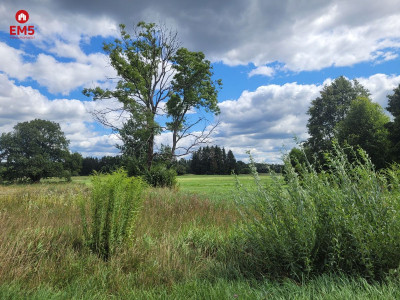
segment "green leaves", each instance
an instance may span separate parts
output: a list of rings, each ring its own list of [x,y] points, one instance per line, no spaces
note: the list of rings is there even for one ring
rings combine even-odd
[[[70,154],[68,148],[69,141],[65,137],[58,124],[50,121],[36,119],[31,121],[19,123],[15,126],[13,132],[2,134],[0,138],[0,158],[6,160],[4,165],[5,169],[2,175],[5,179],[11,180],[20,179],[18,180],[27,179],[37,183],[42,178],[54,176],[62,176],[64,165]]]
[[[172,76],[172,71],[170,63],[177,48],[176,34],[153,23],[139,22],[134,28],[132,34],[128,33],[125,25],[120,24],[120,38],[111,43],[104,44],[103,49],[109,56],[111,64],[118,74],[118,81],[114,90],[104,90],[99,87],[82,90],[85,95],[93,98],[93,100],[116,98],[122,105],[120,110],[113,107],[94,113],[96,119],[104,125],[119,131],[124,141],[130,143],[122,147],[124,154],[129,155],[133,153],[142,153],[144,143],[147,169],[151,167],[154,151],[154,137],[160,133],[160,127],[155,121],[155,116],[158,112],[159,104],[168,97],[170,89],[169,81]],[[107,119],[107,113],[116,111],[122,115],[128,115],[129,119],[122,128],[118,126],[116,121]],[[134,157],[135,160],[140,161],[139,157]],[[139,147],[131,150],[132,146]]]
[[[210,61],[205,60],[205,55],[201,52],[192,52],[184,48],[180,48],[177,52],[173,59],[173,68],[177,71],[172,82],[173,97],[171,97],[169,101],[173,102],[173,105],[167,103],[168,113],[171,116],[175,119],[179,119],[179,115],[181,115],[193,108],[203,108],[210,112],[219,113],[218,100],[217,101],[218,90],[222,85],[221,80],[213,81],[211,76],[213,75]],[[179,105],[177,100],[179,96]]]
[[[172,81],[172,88],[169,99],[166,104],[168,117],[173,119],[167,123],[167,128],[173,132],[172,151],[174,154],[178,141],[183,138],[189,129],[200,121],[188,122],[187,116],[189,112],[193,112],[196,109],[203,109],[207,112],[211,112],[215,114],[219,114],[218,99],[217,100],[218,90],[222,85],[221,80],[212,81],[212,67],[209,61],[205,59],[205,55],[201,52],[192,52],[184,48],[179,48],[172,60],[173,66],[176,72]]]
[[[267,186],[261,186],[257,181],[257,174],[254,174],[257,191],[238,190],[240,208],[244,216],[243,225],[239,228],[244,238],[241,265],[244,271],[272,277],[287,277],[298,279],[325,273],[343,273],[362,276],[369,279],[381,279],[392,269],[398,268],[400,261],[400,234],[399,167],[395,166],[391,169],[383,173],[376,171],[365,151],[360,149],[357,153],[341,148],[334,142],[332,151],[327,156],[327,171],[317,171],[314,166],[300,163],[300,168],[293,167],[289,157],[285,160],[286,182],[278,177],[272,177]],[[349,160],[349,151],[355,159]]]
[[[336,124],[344,119],[350,107],[351,102],[361,96],[364,97],[369,97],[369,92],[355,80],[351,82],[342,76],[337,78],[329,85],[325,86],[321,92],[319,97],[313,100],[311,105],[307,113],[310,115],[307,126],[310,137],[307,143],[314,153],[331,149],[331,140],[335,135],[335,128]]]
[[[187,118],[187,114],[191,113],[196,109],[218,114],[219,112],[217,96],[218,90],[221,86],[221,80],[213,81],[211,64],[202,52],[192,52],[186,49],[178,47],[177,34],[165,28],[152,23],[139,22],[134,28],[132,34],[128,33],[125,25],[120,24],[120,38],[111,43],[104,44],[103,49],[109,56],[111,64],[118,74],[118,82],[114,90],[104,90],[99,87],[82,90],[85,95],[93,98],[93,100],[116,98],[123,106],[120,111],[129,116],[129,120],[125,122],[122,128],[117,126],[115,120],[107,121],[107,109],[94,114],[99,122],[112,128],[121,134],[124,144],[121,148],[126,155],[136,154],[133,160],[142,161],[145,156],[147,170],[150,170],[155,155],[154,150],[154,137],[164,131],[172,131],[172,154],[171,159],[173,159],[179,140],[191,134],[194,126],[205,120],[205,117],[193,122]],[[166,112],[169,119],[165,122],[166,126],[162,127],[155,121],[155,116],[160,113],[160,103],[166,103]],[[195,144],[203,142],[208,134],[195,137]],[[115,112],[115,108],[110,108],[108,111]],[[143,156],[143,143],[146,148]],[[140,157],[136,156],[140,151]]]
[[[394,120],[388,123],[387,127],[389,131],[389,138],[391,143],[390,148],[391,155],[393,160],[399,163],[400,161],[400,85],[393,90],[393,94],[388,96],[388,106],[386,109],[391,113],[394,118]]]
[[[359,98],[353,101],[345,118],[337,124],[336,129],[337,133],[336,135],[340,143],[343,144],[346,142],[351,146],[360,147],[366,151],[371,158],[372,161],[378,169],[385,167],[388,157],[389,146],[388,131],[385,125],[390,121],[389,117],[385,115],[382,108],[379,104],[371,102],[369,99],[364,97],[365,98]]]
[[[83,223],[84,236],[87,244],[92,251],[97,254],[103,259],[107,261],[110,257],[119,247],[123,247],[125,243],[133,241],[133,232],[135,223],[143,201],[142,194],[145,185],[140,178],[128,177],[124,171],[120,170],[108,175],[97,174],[92,177],[93,189],[89,204],[90,208],[90,219],[87,218],[87,211],[85,203],[81,202],[81,211]]]

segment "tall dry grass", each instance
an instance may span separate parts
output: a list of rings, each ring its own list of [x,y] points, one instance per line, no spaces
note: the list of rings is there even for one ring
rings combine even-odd
[[[71,185],[38,185],[30,186],[0,187],[0,266],[0,277],[1,281],[18,280],[26,281],[34,285],[40,283],[42,278],[53,272],[59,271],[60,263],[64,262],[79,242],[80,238],[80,218],[77,203],[79,197],[88,193],[86,187]]]
[[[106,262],[84,246],[83,230],[79,204],[82,198],[89,199],[91,191],[87,187],[70,183],[57,185],[0,186],[0,280],[0,284],[14,282],[18,282],[27,287],[34,288],[44,284],[57,288],[64,288],[71,284],[86,284],[112,293],[117,293],[128,286],[147,287],[158,285],[171,286],[181,281],[206,276],[218,263],[215,257],[203,255],[191,243],[190,237],[194,231],[207,233],[218,228],[221,235],[228,235],[234,224],[237,214],[234,208],[223,204],[215,204],[211,201],[198,196],[178,192],[167,189],[150,189],[146,191],[143,207],[136,221],[132,243],[127,247],[122,248]]]

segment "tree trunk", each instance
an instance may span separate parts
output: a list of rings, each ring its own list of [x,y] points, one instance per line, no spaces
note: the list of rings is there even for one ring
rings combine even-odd
[[[173,138],[171,152],[171,161],[173,160],[175,156],[175,152],[177,144],[177,131],[175,130],[173,130]]]
[[[152,164],[153,159],[154,143],[154,133],[151,133],[151,134],[148,140],[147,145],[147,167],[149,171],[150,171]]]

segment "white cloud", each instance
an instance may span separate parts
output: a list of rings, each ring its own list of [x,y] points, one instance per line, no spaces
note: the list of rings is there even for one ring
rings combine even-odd
[[[91,84],[94,82],[106,80],[108,74],[112,74],[110,69],[106,68],[107,64],[107,60],[106,56],[99,54],[96,56],[97,60],[93,59],[91,63],[88,64],[76,62],[65,63],[61,63],[57,61],[51,56],[40,54],[39,55],[35,63],[31,64],[32,72],[30,77],[38,81],[42,85],[48,88],[51,93],[61,93],[65,95],[76,88]]]
[[[236,125],[230,129],[235,130],[245,131],[252,134],[258,134],[261,132],[274,135],[276,131],[271,131],[271,128],[276,128],[284,116],[287,120],[286,125],[295,123],[296,118],[304,118],[304,113],[309,105],[309,99],[315,98],[318,94],[320,87],[313,85],[300,85],[296,83],[288,83],[282,86],[276,85],[261,86],[255,92],[244,91],[238,100],[225,101],[220,104],[221,112],[221,120],[225,123],[227,122]],[[297,129],[293,134],[301,133],[301,129],[296,126],[290,126]],[[286,133],[288,133],[289,127],[285,126]],[[289,116],[291,116],[291,121],[288,120]]]
[[[288,83],[284,85],[274,85],[262,86],[253,92],[246,91],[236,100],[225,101],[220,104],[221,112],[220,120],[221,124],[217,129],[218,133],[214,137],[215,142],[230,149],[234,149],[240,159],[247,159],[246,150],[250,150],[256,159],[267,160],[271,162],[278,162],[281,155],[281,150],[284,145],[290,147],[294,145],[292,137],[297,136],[302,139],[307,138],[306,130],[307,117],[306,112],[312,99],[316,98],[319,94],[321,86],[311,85],[302,85],[295,83]]]
[[[270,77],[274,75],[275,71],[274,68],[273,68],[266,66],[260,66],[255,69],[251,70],[248,75],[250,77],[254,77],[252,76],[258,75]]]
[[[85,63],[88,62],[88,57],[81,49],[78,44],[70,44],[63,42],[59,40],[56,40],[54,46],[55,47],[50,48],[49,51],[59,57],[76,59],[77,62],[81,62]]]
[[[74,62],[62,62],[58,61],[52,56],[41,53],[37,56],[33,62],[28,62],[23,58],[28,55],[22,51],[9,46],[7,44],[0,42],[0,71],[4,72],[11,77],[20,80],[24,80],[28,78],[32,78],[40,84],[48,89],[52,93],[60,93],[67,95],[76,88],[95,84],[99,85],[109,77],[115,77],[116,73],[109,63],[108,57],[104,54],[98,53],[87,55],[71,45],[59,44],[59,48],[53,51],[62,54],[64,50],[66,51],[70,48],[76,50],[70,52],[70,56],[74,56],[78,60]]]
[[[71,141],[70,148],[74,151],[78,151],[85,155],[107,155],[118,152],[114,145],[119,141],[116,136],[107,132],[103,133],[96,132],[93,127],[93,121],[87,107],[92,108],[96,106],[96,102],[87,102],[71,99],[60,99],[50,100],[37,90],[30,87],[18,86],[14,82],[9,80],[6,75],[0,73],[0,132],[7,132],[11,131],[13,126],[20,122],[29,121],[36,118],[48,120],[59,123],[67,138]]]
[[[251,92],[245,90],[237,100],[230,100],[220,103],[221,113],[220,118],[221,122],[214,137],[214,143],[232,150],[239,159],[248,160],[246,150],[250,150],[255,158],[260,161],[279,162],[282,150],[290,150],[295,144],[294,137],[304,140],[308,138],[306,125],[308,120],[307,112],[312,100],[319,96],[323,86],[331,83],[333,79],[327,78],[322,85],[303,85],[295,83],[289,83],[282,85],[272,85],[262,86]],[[371,92],[371,98],[385,108],[387,104],[387,95],[392,93],[394,88],[400,84],[400,76],[376,74],[366,78],[356,78],[360,83]]]
[[[26,78],[26,73],[28,70],[23,67],[23,58],[24,52],[9,46],[6,43],[0,42],[0,71],[2,71],[17,79],[21,80]]]
[[[264,19],[272,18],[272,12],[268,12],[259,7],[260,11],[251,16],[249,22],[254,25],[253,31],[247,27],[243,27],[243,34],[236,45],[216,55],[216,58],[221,60],[230,65],[253,63],[259,66],[266,64],[272,61],[279,61],[285,64],[286,68],[294,71],[317,70],[332,66],[350,66],[360,62],[386,60],[395,59],[400,45],[400,21],[399,6],[393,2],[385,1],[378,6],[368,1],[361,5],[356,1],[326,1],[312,7],[308,6],[306,11],[302,10],[295,11],[301,4],[296,2],[281,4],[286,7],[285,12],[279,12],[277,18],[281,17],[276,25],[265,28],[262,24],[269,21],[257,24],[261,15],[266,13]],[[374,10],[370,10],[371,6],[374,6]]]
[[[180,0],[148,2],[104,1],[97,1],[95,6],[88,1],[62,0],[50,2],[34,1],[23,5],[30,13],[32,22],[37,28],[36,39],[37,45],[42,44],[43,49],[49,49],[61,56],[82,56],[76,45],[95,36],[109,37],[118,35],[117,23],[125,22],[130,27],[133,23],[142,20],[159,23],[164,23],[178,30],[184,46],[196,51],[203,51],[215,61],[222,61],[230,65],[254,63],[258,67],[263,66],[273,61],[281,62],[288,69],[296,71],[309,70],[318,70],[331,66],[349,66],[360,62],[390,60],[397,57],[400,45],[400,14],[398,1],[388,0],[376,1],[372,0],[356,1],[331,0],[323,1],[253,1],[247,2],[233,0],[228,3],[217,1],[187,2],[184,6]],[[21,3],[6,0],[0,6],[0,26],[5,30],[14,22],[14,11],[20,9]],[[65,45],[60,46],[60,39]]]
[[[392,75],[380,74],[376,74],[366,78],[362,77],[357,79],[360,83],[370,91],[372,100],[380,104],[384,108],[386,108],[388,103],[387,94],[393,94],[393,89],[397,87],[400,83],[400,76]]]

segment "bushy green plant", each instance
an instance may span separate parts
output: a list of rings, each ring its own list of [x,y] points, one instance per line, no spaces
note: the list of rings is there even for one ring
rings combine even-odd
[[[242,244],[241,267],[243,271],[276,277],[284,277],[299,278],[314,274],[338,272],[361,275],[367,278],[379,279],[391,269],[398,268],[400,261],[400,206],[398,176],[394,170],[389,173],[377,172],[365,152],[361,150],[350,160],[344,150],[335,145],[333,152],[328,155],[326,170],[319,172],[309,163],[295,169],[288,158],[285,160],[286,182],[279,177],[275,177],[265,186],[261,185],[254,167],[252,171],[258,187],[256,192],[241,189],[239,198],[240,210],[245,218],[241,228]],[[389,180],[388,173],[393,177]]]
[[[86,210],[84,202],[82,205],[82,215],[84,232],[84,236],[88,245],[92,251],[96,253],[105,260],[108,260],[111,254],[120,246],[132,239],[134,225],[143,200],[142,193],[145,185],[140,178],[128,177],[125,171],[119,170],[107,175],[95,174],[92,178],[93,189],[90,201],[90,218],[86,218]]]
[[[67,182],[71,182],[72,180],[72,175],[70,170],[64,170],[62,174],[62,176]]]
[[[150,170],[145,173],[144,178],[147,183],[154,187],[167,187],[171,188],[176,186],[177,181],[176,178],[177,174],[175,170],[171,168],[169,169],[163,164],[160,163],[153,166]]]
[[[187,174],[187,171],[185,166],[180,164],[178,164],[177,163],[176,168],[177,175],[183,175]]]

